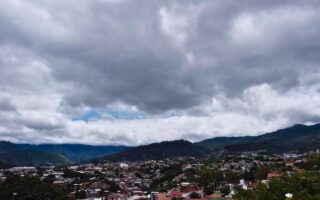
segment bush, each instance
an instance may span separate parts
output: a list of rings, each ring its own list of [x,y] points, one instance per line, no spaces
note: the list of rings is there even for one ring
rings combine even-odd
[[[192,192],[190,195],[190,198],[193,199],[200,199],[201,197],[201,195],[200,194],[196,192]]]
[[[15,199],[23,200],[32,199],[32,200],[36,199],[43,200],[41,199],[60,200],[68,200],[67,194],[65,190],[63,188],[52,185],[41,181],[37,178],[31,177],[27,177],[11,176],[6,179],[6,181],[0,184],[0,199],[2,200],[8,199],[8,200],[13,198],[13,194],[15,193]]]
[[[285,176],[278,178],[272,179],[269,184],[268,187],[263,184],[259,184],[256,190],[239,190],[237,195],[235,197],[236,200],[248,200],[246,199],[255,200],[280,200],[285,199],[285,193],[293,193],[293,200],[319,200],[320,194],[320,172],[307,172],[305,173],[301,173],[295,174],[291,176]]]

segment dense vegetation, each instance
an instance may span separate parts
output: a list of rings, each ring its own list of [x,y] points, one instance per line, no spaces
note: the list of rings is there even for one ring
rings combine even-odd
[[[69,162],[69,160],[65,158],[65,157],[59,154],[53,153],[49,153],[32,150],[21,150],[17,151],[13,151],[0,154],[0,159],[5,161],[10,164],[16,166],[37,166],[51,164],[65,164]]]
[[[34,166],[52,164],[64,164],[72,162],[75,162],[92,159],[103,156],[118,152],[127,148],[128,147],[122,146],[93,146],[89,145],[69,144],[63,144],[59,145],[49,144],[36,145],[26,144],[16,144],[4,141],[0,141],[0,168],[6,168],[12,166]]]
[[[292,200],[320,200],[320,174],[319,170],[320,162],[320,154],[311,154],[306,158],[306,162],[297,163],[297,167],[299,172],[291,174],[292,173],[284,173],[284,171],[288,172],[288,169],[283,171],[283,176],[275,178],[272,178],[268,184],[259,183],[257,187],[252,190],[246,190],[238,189],[237,194],[235,197],[236,200],[248,200],[246,199],[255,200],[285,200],[285,194],[289,193],[293,194]],[[265,167],[261,167],[255,170],[255,180],[258,181],[266,178],[266,173],[271,170],[276,170]],[[277,167],[276,171],[282,171],[283,169]]]
[[[171,166],[167,168],[162,169],[161,172],[161,176],[153,181],[151,185],[150,189],[154,191],[160,191],[164,192],[170,189],[175,186],[175,183],[171,180],[180,174],[182,173],[181,165],[174,165],[176,166]]]
[[[275,178],[270,181],[268,185],[263,184],[259,184],[256,190],[239,190],[237,195],[235,196],[235,200],[285,200],[285,194],[289,193],[293,194],[293,200],[320,200],[320,172],[305,172],[303,173],[298,173],[290,176],[288,175],[279,178]]]
[[[269,133],[258,136],[232,137],[219,137],[205,140],[197,143],[193,143],[183,140],[167,142],[156,143],[148,145],[131,148],[110,156],[104,158],[108,160],[136,160],[159,159],[181,156],[198,156],[218,150],[225,150],[235,152],[265,150],[271,153],[279,153],[293,151],[303,152],[313,150],[320,148],[320,124],[319,124],[309,126],[303,125],[297,125]]]
[[[103,160],[117,161],[122,160],[134,161],[139,160],[158,160],[172,157],[191,156],[201,156],[217,150],[225,150],[233,152],[265,150],[272,153],[278,153],[292,151],[296,151],[303,152],[313,150],[320,148],[320,124],[309,126],[297,125],[284,129],[254,137],[219,137],[210,139],[197,143],[192,143],[185,140],[181,140],[157,143],[130,148],[122,146],[97,146],[70,144],[55,145],[49,144],[38,145],[22,144],[15,144],[8,142],[0,141],[0,167],[29,165],[62,164],[72,161],[76,162],[99,157]]]
[[[59,154],[55,153],[51,153],[34,150],[25,150],[21,149],[15,144],[8,142],[4,141],[0,141],[0,168],[6,168],[12,166],[34,166],[50,164],[64,164],[69,162],[70,161],[63,156]]]
[[[217,150],[222,149],[226,146],[229,145],[242,143],[252,141],[254,137],[245,136],[243,137],[218,137],[204,140],[196,144],[198,144],[202,146],[211,150]]]
[[[2,169],[6,169],[11,167],[13,166],[4,161],[0,160],[0,168]]]
[[[68,200],[67,193],[63,188],[54,186],[54,185],[43,182],[36,178],[30,177],[21,177],[13,175],[7,178],[3,183],[0,183],[0,199],[3,200],[9,199],[30,200]]]
[[[304,125],[297,125],[269,133],[254,137],[221,137],[205,140],[197,144],[213,150],[217,150],[224,149],[230,151],[236,152],[247,151],[266,150],[270,152],[277,153],[292,151],[299,151],[301,152],[313,150],[320,148],[320,123],[315,125],[308,126]]]
[[[21,144],[16,144],[16,145],[19,149],[32,150],[51,153],[56,153],[60,154],[64,156],[69,160],[75,162],[76,162],[93,159],[96,158],[112,154],[119,152],[128,148],[129,147],[123,146],[94,146],[90,145],[72,144],[43,144],[39,145]]]
[[[169,141],[147,145],[130,148],[126,150],[113,155],[108,156],[103,159],[108,160],[127,160],[131,161],[140,160],[156,160],[168,158],[172,157],[191,156],[198,156],[203,154],[208,153],[208,149],[205,148],[185,140],[178,140],[174,141]]]

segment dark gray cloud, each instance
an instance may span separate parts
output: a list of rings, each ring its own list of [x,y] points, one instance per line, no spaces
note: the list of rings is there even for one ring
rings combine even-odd
[[[216,1],[138,1],[87,1],[75,4],[37,1],[14,2],[2,8],[2,26],[1,42],[9,45],[22,46],[46,59],[55,79],[59,81],[72,83],[79,92],[68,92],[64,94],[66,102],[73,106],[85,105],[99,107],[118,101],[137,106],[147,112],[162,111],[173,109],[184,109],[199,104],[221,90],[229,95],[240,94],[242,90],[250,86],[265,83],[271,84],[278,89],[291,88],[298,84],[299,74],[314,70],[318,63],[319,43],[317,39],[319,31],[319,6],[317,2],[285,1],[270,1],[266,3],[247,1],[234,2]],[[24,13],[31,13],[28,19]],[[20,13],[14,11],[25,11]]]
[[[3,98],[1,99],[0,100],[0,110],[3,111],[15,111],[15,106],[9,101],[11,100],[7,98]]]
[[[265,130],[293,123],[317,122],[320,115],[311,111],[318,105],[313,100],[318,98],[318,84],[320,80],[320,42],[318,38],[320,34],[320,6],[318,1],[234,1],[186,0],[182,1],[116,0],[100,0],[75,2],[61,1],[34,1],[6,0],[0,8],[0,90],[0,112],[8,112],[3,119],[12,124],[11,128],[0,124],[0,132],[9,132],[14,127],[19,130],[25,127],[34,139],[40,131],[47,133],[47,140],[58,141],[53,138],[59,131],[69,141],[77,140],[78,135],[73,135],[71,131],[82,125],[69,124],[68,120],[75,116],[80,116],[90,109],[99,110],[119,105],[144,112],[155,118],[172,111],[178,111],[189,117],[185,122],[172,122],[176,128],[173,134],[178,138],[189,135],[191,139],[207,137],[214,133],[235,133],[220,124],[216,130],[204,125],[206,120],[219,124],[220,120],[240,118],[245,119],[257,118],[254,127],[261,126]],[[136,143],[119,128],[114,128],[114,124],[104,125],[111,129],[96,127],[100,122],[96,122],[87,132],[111,131],[110,137],[106,137],[105,142],[117,142],[126,136],[125,143]],[[291,105],[281,109],[270,109],[280,113],[275,117],[280,122],[273,126],[274,121],[266,109],[271,107],[261,100],[266,92],[274,103],[282,102]],[[183,124],[195,120],[197,125],[207,127],[196,130],[187,130]],[[133,131],[142,132],[146,125],[139,122],[132,127]],[[158,132],[161,125],[171,122],[151,122]],[[242,130],[249,133],[257,132],[258,128]],[[299,99],[300,104],[290,103],[293,97]],[[159,138],[148,138],[140,142],[160,140]],[[252,101],[253,97],[258,99],[260,104]]]

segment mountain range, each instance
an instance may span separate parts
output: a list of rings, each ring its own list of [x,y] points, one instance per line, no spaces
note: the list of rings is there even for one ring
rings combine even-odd
[[[63,164],[79,162],[88,160],[125,161],[148,160],[153,159],[155,160],[173,157],[194,156],[202,156],[213,152],[222,150],[232,152],[238,152],[264,150],[274,153],[290,152],[291,151],[303,152],[313,150],[320,148],[320,124],[310,125],[310,126],[298,124],[293,126],[257,136],[229,137],[219,137],[208,139],[194,143],[185,140],[167,141],[134,147],[120,146],[98,146],[74,144],[42,144],[38,145],[30,144],[16,144],[4,141],[0,141],[0,168],[15,166],[32,166],[52,164]]]
[[[126,150],[110,155],[104,157],[103,160],[118,161],[123,161],[128,160],[126,161],[149,160],[156,160],[174,157],[191,156],[198,156],[203,155],[210,152],[207,148],[197,145],[186,140],[177,140],[173,141],[168,141],[135,147],[126,149]]]
[[[290,152],[290,151],[303,152],[314,150],[320,148],[320,124],[309,126],[299,124],[291,127],[262,135],[249,139],[249,141],[239,143],[231,145],[227,145],[223,148],[230,151],[253,151],[262,149],[271,152],[275,153]]]
[[[303,152],[313,150],[320,148],[320,124],[316,124],[310,126],[298,124],[293,126],[257,136],[229,137],[219,137],[208,139],[195,143],[184,140],[169,141],[165,142],[151,144],[127,149],[123,151],[100,158],[103,160],[119,161],[124,160],[136,160],[161,159],[170,157],[189,156],[199,156],[213,152],[223,150],[231,152],[241,152],[250,151],[265,150],[271,153],[279,153],[295,151],[298,152]]]
[[[54,165],[59,164],[63,164],[74,163],[92,159],[111,154],[124,150],[129,147],[121,146],[99,146],[76,144],[41,144],[37,145],[33,144],[17,144],[5,141],[0,141],[0,168],[4,168],[12,166],[32,166],[47,165],[52,164]]]
[[[41,144],[37,145],[27,144],[16,144],[16,145],[19,149],[26,150],[31,150],[44,152],[49,153],[54,153],[62,155],[72,162],[79,162],[96,158],[107,155],[116,153],[124,150],[128,148],[129,147],[123,146],[96,146],[92,145],[74,144]]]

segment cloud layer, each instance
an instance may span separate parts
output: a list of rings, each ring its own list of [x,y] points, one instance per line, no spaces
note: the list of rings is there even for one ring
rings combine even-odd
[[[0,8],[0,139],[18,142],[43,143],[67,143],[116,144],[136,145],[159,141],[185,138],[195,141],[206,138],[224,135],[253,135],[273,130],[297,123],[316,123],[320,121],[320,83],[320,42],[318,38],[320,34],[320,4],[314,1],[220,1],[200,0],[171,1],[127,0],[90,0],[77,2],[65,1],[39,1],[5,0]]]

